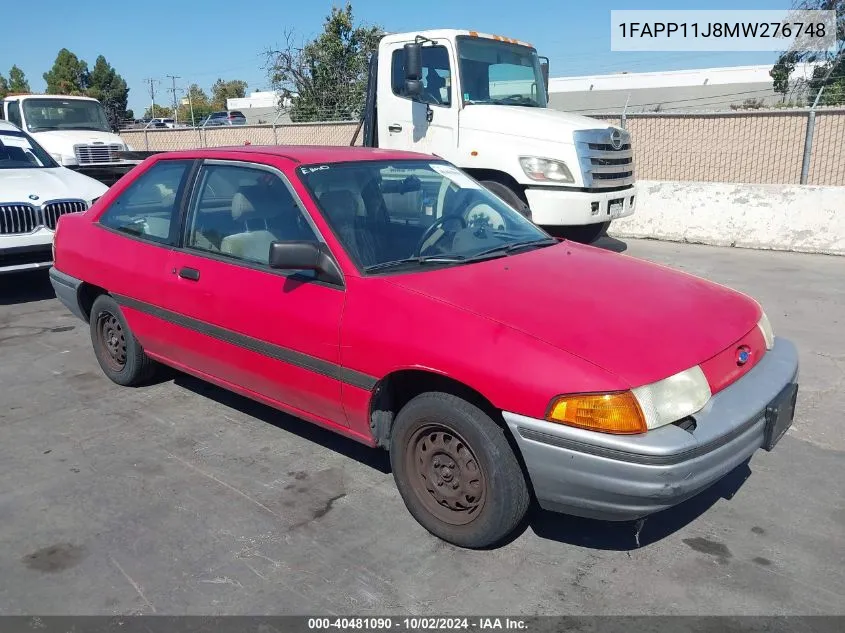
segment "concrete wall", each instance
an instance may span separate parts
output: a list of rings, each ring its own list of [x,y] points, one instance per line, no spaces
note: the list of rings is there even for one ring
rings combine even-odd
[[[845,187],[653,181],[640,181],[637,208],[634,215],[614,222],[609,231],[610,236],[644,238],[725,246],[845,255]]]

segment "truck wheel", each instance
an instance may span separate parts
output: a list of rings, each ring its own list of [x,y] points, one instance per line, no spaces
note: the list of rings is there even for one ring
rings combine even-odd
[[[568,239],[579,243],[590,244],[594,242],[604,235],[610,225],[609,221],[605,222],[579,226],[543,226],[542,228],[551,235],[555,237]]]
[[[149,380],[155,371],[155,362],[147,356],[131,332],[118,305],[111,296],[103,294],[94,301],[90,314],[90,330],[95,356],[105,375],[115,383],[125,386],[137,386]]]
[[[496,195],[501,198],[513,208],[521,214],[530,220],[531,218],[531,212],[526,200],[521,195],[502,183],[495,181],[487,180],[479,183]]]
[[[505,431],[480,409],[462,399],[448,393],[430,392],[415,397],[399,412],[391,433],[390,450],[391,465],[397,487],[409,511],[419,523],[435,536],[460,547],[479,548],[492,546],[506,538],[523,520],[529,505],[529,491],[519,463],[505,436]]]

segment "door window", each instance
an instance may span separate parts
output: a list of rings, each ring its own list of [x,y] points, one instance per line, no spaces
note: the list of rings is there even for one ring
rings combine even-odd
[[[178,243],[179,223],[179,202],[184,184],[184,177],[192,161],[162,160],[151,167],[133,182],[119,197],[114,200],[98,222],[114,230],[162,244],[174,245]]]
[[[418,99],[429,104],[448,106],[451,104],[451,93],[452,85],[448,49],[444,46],[423,46],[421,50],[423,91]],[[393,52],[392,59],[392,87],[395,95],[406,97],[405,86],[404,52],[401,48]]]
[[[22,129],[22,124],[20,111],[18,102],[14,101],[12,102],[8,102],[8,120],[12,123]]]
[[[263,169],[232,165],[215,165],[204,166],[200,173],[199,184],[192,208],[186,245],[191,248],[255,264],[269,265],[270,246],[274,241],[293,240],[317,241],[317,236],[285,181],[276,174]]]

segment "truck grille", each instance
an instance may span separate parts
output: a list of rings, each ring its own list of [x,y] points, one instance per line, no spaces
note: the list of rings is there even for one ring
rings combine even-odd
[[[71,213],[84,212],[87,208],[87,204],[81,200],[70,200],[66,201],[60,201],[48,203],[42,206],[44,225],[50,229],[55,231],[59,217],[65,214]]]
[[[118,155],[123,149],[122,144],[78,144],[74,146],[74,153],[77,160],[80,165],[118,162],[120,159]]]
[[[595,189],[621,188],[633,184],[634,180],[633,154],[630,141],[630,135],[627,131],[616,128],[575,131],[575,143],[585,187]],[[618,132],[615,146],[611,134]]]
[[[5,205],[0,205],[0,235],[5,235],[24,234],[31,233],[40,224],[36,207],[28,204],[7,204]]]

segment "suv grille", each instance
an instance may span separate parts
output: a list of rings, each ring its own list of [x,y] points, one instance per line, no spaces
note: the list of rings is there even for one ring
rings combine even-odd
[[[31,233],[40,224],[36,207],[28,204],[7,204],[5,205],[0,205],[0,234],[4,235],[21,234]]]
[[[118,162],[120,159],[118,155],[123,149],[122,144],[78,144],[74,146],[74,153],[77,160],[80,165],[101,163]]]
[[[83,212],[87,209],[87,205],[84,201],[78,200],[68,200],[70,201],[53,202],[47,203],[42,207],[44,224],[51,230],[55,230],[60,216],[69,213]]]
[[[631,148],[630,135],[627,131],[616,128],[579,131],[575,133],[576,148],[584,181],[584,187],[598,189],[618,188],[631,185],[634,181],[633,153]],[[611,135],[615,130],[621,134],[621,143],[618,148],[614,148]]]

